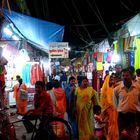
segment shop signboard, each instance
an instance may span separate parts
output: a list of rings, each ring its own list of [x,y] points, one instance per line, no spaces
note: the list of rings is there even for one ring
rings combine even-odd
[[[49,44],[49,51],[48,49],[49,54],[49,58],[68,58],[69,57],[68,42],[52,42],[50,43]]]

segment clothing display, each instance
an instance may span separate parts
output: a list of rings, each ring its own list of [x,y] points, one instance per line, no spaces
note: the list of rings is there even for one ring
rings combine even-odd
[[[42,81],[43,75],[41,68],[39,64],[33,64],[31,68],[31,84],[34,85],[36,81]]]
[[[39,64],[36,62],[29,62],[31,63],[27,63],[23,66],[22,71],[22,78],[24,83],[34,85],[36,81],[42,81],[43,77],[43,73],[41,68]]]
[[[31,64],[26,64],[23,66],[22,73],[22,78],[24,83],[30,83],[30,82],[31,74],[30,76],[31,66],[32,68]]]
[[[113,55],[112,51],[109,50],[107,53],[107,57],[106,60],[107,62],[111,62],[112,55]]]
[[[103,53],[103,62],[105,63],[107,57],[107,53],[105,53],[107,52]]]
[[[102,52],[98,52],[97,55],[97,62],[103,62],[103,53]]]
[[[135,54],[133,50],[130,54],[130,65],[134,65],[134,56]]]
[[[96,62],[96,68],[99,72],[99,70],[103,70],[103,63],[101,62]]]
[[[135,69],[136,69],[140,68],[140,39],[139,38],[135,38],[134,45],[136,47],[135,54],[135,60],[134,65]]]

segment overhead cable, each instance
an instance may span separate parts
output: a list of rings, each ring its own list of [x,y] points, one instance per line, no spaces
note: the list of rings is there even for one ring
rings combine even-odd
[[[49,11],[48,0],[43,1],[43,0],[42,1],[43,12],[45,19],[46,17],[48,21],[49,19]]]
[[[120,0],[120,2],[123,6],[125,8],[129,11],[133,13],[135,12],[127,6],[122,0]]]
[[[97,11],[94,10],[90,2],[88,1],[90,0],[87,0],[87,2],[89,6],[94,13],[97,17],[99,21],[109,36],[110,36],[110,34],[105,24],[100,12],[96,3],[95,0],[94,0],[94,4],[96,8]]]
[[[79,20],[81,23],[82,25],[84,23],[81,17],[77,7],[73,0],[72,1],[72,3],[76,11],[79,18]],[[90,40],[93,41],[92,38],[89,33],[87,29],[88,28],[83,27],[87,34]]]
[[[64,1],[63,5],[64,3],[64,6],[68,12],[71,17],[74,24],[76,25],[76,22],[71,13],[69,9],[65,3]],[[86,43],[86,44],[90,43],[88,42],[84,39],[82,34],[80,33],[79,28],[76,28],[78,35],[82,41]],[[74,33],[76,34],[75,31]]]

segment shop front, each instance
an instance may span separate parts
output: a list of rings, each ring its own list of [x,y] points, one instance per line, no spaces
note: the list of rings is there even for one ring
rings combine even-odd
[[[7,72],[5,75],[6,87],[5,89],[8,101],[10,106],[16,105],[15,104],[15,99],[13,98],[13,94],[12,90],[13,86],[17,83],[16,79],[16,75],[18,75],[22,78],[24,83],[27,85],[28,89],[28,100],[29,102],[33,100],[33,94],[35,93],[34,86],[35,82],[39,80],[47,81],[47,77],[50,72],[50,61],[48,57],[48,43],[51,42],[62,41],[63,37],[64,27],[56,24],[31,17],[27,16],[23,14],[17,13],[13,11],[12,10],[10,14],[7,10],[4,10],[3,15],[1,27],[1,32],[0,47],[3,48],[3,56],[7,59],[8,63],[5,66]]]
[[[46,66],[43,62],[43,56],[36,56],[36,58],[34,61],[33,59],[26,50],[27,49],[23,49],[19,50],[15,48],[7,43],[6,42],[4,46],[1,43],[1,47],[3,46],[3,55],[7,60],[8,62],[6,66],[5,65],[6,71],[5,80],[6,86],[5,90],[9,104],[9,106],[11,106],[15,105],[15,99],[13,95],[13,86],[17,83],[16,76],[18,75],[22,78],[24,83],[25,83],[28,88],[28,101],[31,102],[33,101],[33,96],[35,92],[34,87],[36,81],[41,80],[41,81],[45,79],[43,78],[47,76],[44,73],[48,71],[44,71]],[[46,59],[48,59],[47,57]]]

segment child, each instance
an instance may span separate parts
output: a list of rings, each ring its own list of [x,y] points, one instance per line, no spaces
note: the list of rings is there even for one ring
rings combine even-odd
[[[101,107],[98,105],[94,105],[93,109],[94,115],[94,131],[95,135],[98,139],[99,140],[105,140],[105,139],[104,132],[105,134],[104,130],[105,122],[103,122],[101,111]]]

